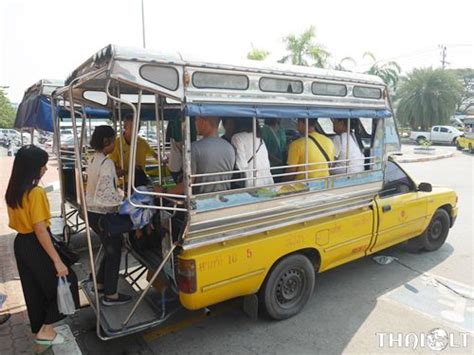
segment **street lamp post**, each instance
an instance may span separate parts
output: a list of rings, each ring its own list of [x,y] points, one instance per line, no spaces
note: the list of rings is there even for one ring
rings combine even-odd
[[[142,20],[142,34],[143,48],[146,48],[145,33],[145,22],[144,5],[144,0],[141,0],[141,4]]]

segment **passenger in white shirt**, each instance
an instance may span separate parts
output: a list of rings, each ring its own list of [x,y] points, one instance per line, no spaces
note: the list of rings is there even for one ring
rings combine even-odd
[[[87,179],[86,200],[88,209],[87,213],[90,226],[98,233],[104,248],[104,255],[97,271],[97,284],[98,292],[103,292],[102,305],[109,306],[124,304],[131,301],[131,296],[117,292],[122,246],[122,233],[112,233],[106,226],[112,224],[124,226],[131,229],[132,224],[128,215],[118,215],[118,208],[122,200],[122,195],[117,185],[118,180],[114,162],[107,156],[114,150],[116,133],[112,127],[104,125],[95,128],[91,138],[90,145],[95,151],[87,167]]]
[[[253,154],[254,140],[255,137],[255,151],[256,149],[255,159],[256,175],[257,179],[250,179],[254,176],[252,171],[245,171],[245,176],[248,180],[245,181],[245,187],[271,185],[274,183],[270,168],[270,164],[269,160],[268,151],[264,142],[259,133],[259,129],[258,124],[256,135],[253,134],[253,121],[249,118],[239,118],[235,120],[235,133],[232,137],[231,142],[236,151],[236,168],[240,170],[248,170],[254,168]]]
[[[347,120],[343,119],[334,119],[332,120],[335,133],[337,134],[333,139],[335,150],[335,162],[332,164],[331,175],[350,173],[356,173],[364,171],[364,156],[359,147],[353,134],[347,132]],[[347,152],[347,143],[349,143],[349,157],[346,156]],[[337,160],[343,160],[340,162]]]

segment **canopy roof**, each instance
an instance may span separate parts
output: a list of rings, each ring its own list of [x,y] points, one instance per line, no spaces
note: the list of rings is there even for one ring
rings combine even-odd
[[[110,44],[99,51],[92,56],[70,74],[65,82],[67,86],[74,80],[86,73],[108,65],[114,60],[133,61],[148,63],[158,63],[176,65],[205,67],[209,68],[238,70],[271,74],[318,77],[319,78],[332,79],[370,84],[384,85],[383,80],[379,76],[365,74],[310,67],[276,63],[270,63],[263,61],[244,60],[237,62],[224,64],[222,63],[216,63],[194,56],[177,53],[166,53],[146,49],[120,46]]]
[[[154,104],[157,95],[173,100],[178,106],[190,103],[232,104],[236,103],[249,105],[258,104],[266,105],[336,107],[351,109],[385,109],[387,105],[386,100],[386,86],[379,76],[317,68],[247,60],[228,64],[215,63],[176,53],[164,53],[109,45],[96,53],[73,71],[66,81],[66,86],[58,89],[53,95],[69,100],[70,92],[75,103],[112,109],[116,107],[114,97],[120,96],[120,100],[128,105],[138,103],[137,97],[140,92],[143,105]]]
[[[26,128],[40,129],[45,131],[54,132],[50,102],[50,98],[53,91],[59,87],[63,86],[64,82],[59,80],[49,79],[41,79],[26,90],[22,100],[18,108],[14,125],[14,127],[19,129]]]

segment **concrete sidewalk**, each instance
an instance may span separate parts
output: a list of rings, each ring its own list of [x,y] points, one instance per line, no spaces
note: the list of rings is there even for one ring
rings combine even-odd
[[[391,155],[395,160],[400,163],[407,163],[422,162],[436,160],[440,159],[449,158],[455,155],[457,151],[455,147],[443,146],[435,146],[435,153],[431,155],[423,154],[414,154],[414,148],[418,146],[414,145],[402,145],[401,155]]]

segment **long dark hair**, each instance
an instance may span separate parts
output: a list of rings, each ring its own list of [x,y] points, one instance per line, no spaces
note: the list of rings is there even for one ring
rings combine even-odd
[[[97,127],[96,127],[93,133],[90,141],[90,145],[93,149],[97,151],[101,151],[115,139],[116,134],[115,130],[111,127],[107,125],[102,125]]]
[[[22,199],[24,194],[32,190],[38,183],[40,178],[41,170],[48,162],[48,153],[42,149],[33,145],[28,145],[21,148],[17,153],[15,158],[11,175],[5,196],[6,202],[9,207],[14,209],[22,207]]]

